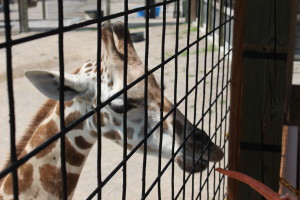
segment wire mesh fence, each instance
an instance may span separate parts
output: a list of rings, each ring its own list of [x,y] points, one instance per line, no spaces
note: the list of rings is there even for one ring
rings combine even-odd
[[[108,15],[99,16],[106,5],[97,0],[94,5],[98,13],[95,18],[68,25],[64,24],[66,8],[65,1],[58,1],[57,7],[58,15],[58,27],[48,31],[23,35],[12,35],[10,4],[8,0],[4,2],[5,37],[0,44],[2,61],[6,68],[0,80],[7,83],[8,110],[10,123],[7,129],[8,133],[3,133],[3,141],[10,141],[10,163],[0,172],[1,184],[0,197],[24,198],[27,194],[22,182],[24,177],[22,165],[31,164],[38,170],[37,157],[55,143],[58,149],[59,183],[48,180],[59,185],[48,190],[41,186],[55,198],[64,199],[70,198],[77,199],[157,199],[224,199],[226,195],[226,178],[213,170],[218,167],[227,168],[227,133],[230,107],[229,98],[231,43],[231,32],[233,20],[232,2],[228,0],[215,1],[211,0],[198,2],[192,8],[192,1],[168,0],[160,1],[152,4],[149,0],[138,6],[136,2],[123,1]],[[22,76],[23,70],[16,65],[28,62],[26,69],[41,68],[39,59],[35,65],[27,56],[48,57],[47,62],[51,59],[56,60],[50,64],[58,66],[57,84],[64,83],[66,87],[60,86],[56,96],[56,109],[49,111],[58,113],[58,131],[30,150],[26,149],[21,155],[17,152],[16,142],[18,135],[19,107],[18,82],[17,77]],[[69,89],[67,71],[90,58],[95,58],[96,62],[90,62],[97,72],[94,78],[96,95],[92,106],[86,108],[81,117],[68,121],[69,110],[64,101],[67,97],[63,92]],[[74,180],[69,176],[73,169],[69,161],[70,153],[68,143],[70,137],[80,124],[91,122],[97,141],[88,157],[82,171],[78,172],[80,176],[76,189],[70,186]],[[115,77],[111,83],[104,82],[109,70],[117,65],[123,70],[107,75]],[[135,33],[144,33],[144,41],[132,44],[130,37]],[[155,9],[159,13],[155,19],[150,18],[150,9]],[[190,15],[196,9],[196,21],[192,23]],[[38,46],[38,41],[45,45],[48,40],[50,45],[48,48]],[[109,41],[114,41],[115,47],[110,55],[110,45]],[[111,57],[117,51],[118,58],[104,60]],[[220,161],[220,148],[225,155]],[[6,184],[8,175],[12,177],[12,181]],[[21,60],[21,54],[26,54],[27,59]],[[182,15],[186,8],[186,23]],[[91,31],[77,31],[87,27]],[[33,176],[33,182],[42,180]],[[107,130],[108,123],[113,131]],[[203,6],[203,2],[213,6]],[[76,53],[80,48],[85,51]],[[109,20],[112,25],[106,25]],[[10,194],[5,189],[10,188]],[[119,134],[112,136],[115,131]],[[113,33],[114,37],[108,36]]]

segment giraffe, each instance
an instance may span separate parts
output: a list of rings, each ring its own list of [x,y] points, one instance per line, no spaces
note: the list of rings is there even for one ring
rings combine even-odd
[[[173,129],[175,129],[175,152],[184,141],[184,132],[189,133],[194,130],[195,135],[187,140],[186,144],[179,152],[175,158],[175,162],[184,170],[188,172],[200,172],[206,168],[209,161],[218,163],[223,157],[223,151],[211,141],[204,131],[194,127],[178,109],[175,116],[171,115],[163,122],[163,133],[157,130],[147,139],[147,150],[150,155],[158,156],[160,136],[162,134],[162,157],[168,159],[172,158]],[[124,34],[126,30],[123,23],[119,22],[112,25],[103,25],[101,29],[102,33],[101,41],[102,45],[101,64],[101,102],[104,102],[123,88],[124,45],[128,46],[128,69],[127,80],[128,84],[132,82],[144,74],[144,67],[129,37],[127,39],[128,43],[124,44]],[[19,199],[62,199],[63,192],[62,187],[60,153],[60,143],[56,141],[34,156],[18,169]],[[59,78],[59,72],[34,70],[25,73],[26,76],[38,90],[49,98],[36,115],[28,129],[17,146],[17,155],[19,159],[52,136],[59,132],[60,122],[59,89],[60,85]],[[64,95],[64,101],[65,125],[67,126],[97,106],[97,63],[90,60],[72,74],[65,72]],[[67,191],[68,199],[72,199],[73,194],[85,161],[93,145],[97,140],[98,135],[97,130],[97,117],[95,113],[94,115],[78,125],[65,135],[65,146],[67,181]],[[139,82],[127,91],[127,147],[130,151],[143,139],[145,122],[144,115],[144,80]],[[124,137],[123,128],[124,95],[120,95],[101,110],[101,136],[105,137],[122,146]],[[147,130],[150,131],[160,120],[161,90],[152,74],[148,78],[148,108]],[[12,175],[10,174],[0,180],[0,199],[13,199]],[[173,107],[172,103],[164,96],[163,113],[167,114]],[[193,162],[199,159],[201,160],[195,167]],[[185,149],[185,168],[183,153]],[[143,145],[138,151],[143,152]],[[209,147],[203,150],[204,145]]]

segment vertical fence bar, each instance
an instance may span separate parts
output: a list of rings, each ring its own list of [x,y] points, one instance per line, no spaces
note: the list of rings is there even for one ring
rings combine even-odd
[[[210,98],[209,102],[210,108],[211,109],[213,108],[212,104],[213,98],[212,100],[214,81],[214,74],[215,68],[214,70],[215,60],[215,52],[214,54],[215,48],[215,38],[216,30],[215,32],[216,24],[216,8],[217,10],[216,4],[216,0],[214,0],[213,3],[213,7],[212,12],[213,10],[212,28],[214,30],[212,33],[212,39],[211,58],[211,71],[212,69],[210,76],[211,76],[210,83]],[[209,136],[211,139],[212,131],[212,119],[213,111],[211,110],[209,113]],[[213,183],[212,190],[215,191],[215,177],[216,175],[214,169],[213,172]],[[208,149],[208,159],[210,156],[210,152]],[[208,184],[206,185],[209,185],[209,180],[208,178]],[[214,167],[214,163],[212,167],[213,169]],[[216,198],[214,196],[214,194],[212,198]],[[215,121],[215,125],[217,122],[218,121]],[[217,110],[216,112],[215,110],[215,116],[216,114]],[[216,104],[217,106],[217,101]],[[217,91],[217,88],[216,89]],[[217,96],[216,97],[217,99]],[[215,138],[216,140],[216,137]],[[209,170],[209,167],[208,168]]]
[[[175,153],[174,155],[175,147],[175,141],[176,135],[175,137],[176,123],[176,108],[173,113],[173,128],[172,147],[172,170],[171,175],[172,173],[171,180],[171,195],[173,200],[175,196],[175,179],[174,181],[175,173],[175,165],[174,161]],[[175,53],[176,55],[178,54],[179,38],[179,26],[180,8],[180,0],[177,0],[176,3],[177,10],[176,17],[176,28],[175,39],[176,37],[175,46]],[[175,70],[174,79],[174,105],[178,104],[177,103],[177,95],[178,69],[178,58],[177,56],[174,59],[175,64],[174,66]]]
[[[221,62],[223,63],[219,63],[217,69],[217,73],[216,94],[217,99],[215,107],[216,113],[215,120],[215,124],[216,140],[214,141],[217,141],[217,135],[218,129],[217,131],[218,123],[218,117],[220,114],[220,122],[222,121],[223,115],[223,108],[222,104],[223,96],[223,91],[220,97],[221,103],[221,109],[218,110],[219,106],[218,105],[218,101],[219,83],[221,86],[221,91],[222,91],[224,86],[223,81],[223,77],[222,75],[221,83],[219,82],[220,80],[220,65],[221,65],[224,64],[224,60]],[[223,20],[221,12],[223,12],[222,9],[223,0],[221,0],[219,3],[220,7],[219,14],[219,29],[218,52],[218,60],[220,60],[221,54],[220,50],[223,44],[220,38],[223,37],[223,34],[221,30],[224,27],[221,25],[223,22]],[[218,186],[216,190],[214,190],[215,196],[218,195],[219,200],[220,199],[221,189],[220,185],[221,180],[221,176],[218,172],[217,176],[219,181]],[[222,133],[223,123],[220,124],[219,138],[220,137],[219,142],[220,146],[222,143],[221,139],[222,137]],[[218,162],[218,168],[222,167],[220,162],[219,164]],[[224,57],[225,53],[225,49],[224,47],[223,54],[223,59]],[[224,69],[224,65],[222,67],[222,69]],[[223,25],[226,27],[227,24]],[[217,111],[221,110],[220,111],[220,112]]]
[[[195,85],[197,85],[199,77],[199,56],[199,48],[200,28],[201,22],[200,24],[201,12],[201,3],[199,2],[197,2],[197,9],[196,7],[197,13],[197,34],[196,38],[197,42],[196,47],[196,70]],[[197,108],[198,90],[198,85],[195,89],[194,106],[194,111],[193,126],[196,126],[197,116]],[[192,175],[192,195],[191,199],[194,199],[194,195],[195,185],[194,187],[195,181],[195,177],[193,173]],[[193,149],[193,164],[195,167],[195,161],[194,163],[195,157],[195,152],[196,146],[194,142]],[[193,133],[193,140],[195,140],[195,130]]]
[[[148,0],[146,0],[146,4],[145,19],[145,60],[144,73],[147,74],[148,72],[148,66],[149,46],[149,9],[150,1]],[[146,76],[144,80],[144,131],[144,137],[146,137],[148,132],[147,129],[148,131],[148,76]],[[142,180],[142,192],[141,197],[143,198],[144,194],[145,196],[146,185],[147,157],[147,140],[145,140],[143,146],[144,144],[143,157],[143,161]]]
[[[100,107],[101,103],[101,62],[102,62],[101,57],[102,45],[101,47],[102,36],[102,32],[101,25],[102,21],[101,17],[101,11],[102,7],[101,0],[97,0],[97,107]],[[101,123],[103,123],[101,120],[101,109],[97,109],[97,185],[99,189],[97,198],[100,200],[102,199],[102,187],[100,187],[100,186],[102,182],[102,140]]]
[[[221,76],[222,74],[221,83],[221,91],[223,91],[224,85],[224,79],[225,57],[224,59],[226,50],[225,47],[225,43],[223,43],[223,56],[224,60],[222,62],[222,67]],[[223,115],[223,106],[224,92],[222,92],[220,99],[220,104],[221,102],[220,109],[220,121],[222,121]],[[218,186],[219,191],[215,191],[218,193],[218,199],[221,199],[221,188],[222,178],[221,174],[218,174],[219,185]],[[224,133],[224,137],[222,137],[223,133],[223,123],[221,123],[220,130],[219,142],[220,146],[222,143],[222,138],[226,138]],[[219,39],[218,52],[218,60],[220,60],[221,52],[220,52],[222,41]],[[226,19],[223,19],[221,12],[223,12],[220,10],[219,23],[220,26]],[[216,120],[218,115],[218,106],[216,103]],[[221,62],[218,66],[218,76],[217,76],[219,79],[220,68]],[[223,35],[220,29],[219,30],[219,38],[224,36]],[[218,165],[219,168],[222,168],[221,162],[219,162]],[[227,22],[225,25],[224,32],[226,32],[226,30]],[[221,0],[220,4],[224,4],[224,0]],[[216,95],[218,95],[218,87],[217,85]],[[216,121],[216,125],[215,127],[217,132],[217,119]],[[225,141],[224,144],[222,145],[225,145]],[[222,9],[222,5],[221,8],[219,8]],[[224,194],[224,189],[223,192]]]
[[[202,109],[202,119],[203,117],[202,124],[202,130],[204,130],[205,116],[205,104],[206,98],[205,100],[206,90],[206,80],[208,75],[207,74],[207,55],[208,41],[208,37],[207,37],[209,30],[208,22],[210,13],[209,12],[209,8],[208,4],[210,3],[210,0],[207,0],[206,13],[206,23],[205,36],[206,34],[205,41],[204,60],[204,69],[203,86],[203,90]],[[208,184],[206,180],[205,179],[202,186],[202,174],[201,172],[200,179],[200,199],[202,199],[202,195],[201,194],[206,183],[207,185],[207,190],[208,192]],[[204,150],[204,144],[201,149],[201,154],[203,154]],[[207,194],[206,199],[209,199],[209,193],[207,192]],[[202,136],[202,142],[203,140],[203,134]],[[208,173],[207,171],[207,175],[208,177]]]
[[[16,140],[15,119],[14,97],[13,84],[12,54],[11,35],[11,25],[9,0],[4,0],[3,3],[4,9],[5,25],[5,29],[6,49],[6,62],[7,80],[7,84],[9,107],[9,111],[10,133],[10,160],[11,164],[15,162],[17,160],[16,151]],[[12,177],[13,183],[12,182],[13,191],[13,196],[15,200],[18,200],[19,187],[18,180],[18,170],[16,169],[12,171]]]
[[[230,82],[228,81],[232,82],[229,75],[230,71],[229,69],[231,64],[230,61],[230,59],[232,54],[229,53],[227,60],[227,66],[226,79],[226,83]],[[231,48],[231,29],[232,31],[231,25],[233,20],[230,20],[228,29],[229,29],[228,48],[228,52],[230,52]],[[226,111],[227,113],[229,98],[229,90],[233,89],[228,87],[227,87],[226,91],[226,95],[225,99],[226,103],[225,102]],[[229,7],[230,9],[229,18],[233,19],[231,18],[233,17],[232,14],[233,6],[232,4],[233,0],[229,0]],[[229,168],[230,159],[228,154],[228,165],[226,165],[226,160],[224,159],[223,163],[225,168],[226,167]],[[225,127],[225,131],[227,130],[227,126],[228,126],[230,126],[231,121],[230,123],[231,118],[229,116],[229,125],[228,124],[228,123],[226,120]],[[228,143],[228,153],[229,155],[230,147],[228,136],[224,137],[227,139]],[[226,196],[230,197],[229,196],[229,185],[228,187]],[[223,186],[223,192],[225,189],[225,181],[224,179]],[[226,155],[226,148],[224,148],[224,155]],[[230,109],[230,116],[231,114],[231,107]],[[225,194],[224,193],[223,198],[225,198]],[[227,183],[229,183],[228,179],[227,178]],[[224,46],[224,49],[226,49],[226,46]],[[227,11],[227,6],[226,8],[226,13]],[[230,132],[230,127],[229,129],[229,134]],[[223,40],[226,41],[226,38]],[[226,0],[227,3],[228,0]],[[226,135],[228,134],[226,133],[225,133]],[[225,15],[226,17],[226,14]]]
[[[127,86],[127,79],[128,59],[128,33],[128,16],[127,12],[124,16],[124,29],[125,27],[124,36],[124,65],[123,84],[123,88],[126,88]],[[123,152],[123,158],[124,160],[127,156],[127,112],[128,108],[127,101],[127,88],[124,92],[124,102],[123,121],[123,133],[124,137]],[[124,200],[126,199],[127,181],[127,162],[124,162],[123,167],[123,186],[122,199]],[[125,12],[128,11],[128,0],[124,0],[124,10]]]
[[[65,116],[64,109],[64,42],[63,44],[64,36],[63,28],[64,24],[63,19],[64,21],[63,6],[63,0],[58,0],[58,14],[59,26],[58,41],[59,61],[60,84],[59,93],[60,116],[60,126],[61,130],[65,130],[64,114]],[[61,152],[61,174],[63,190],[62,189],[63,194],[62,195],[63,199],[67,199],[68,197],[67,184],[67,173],[65,159],[65,136],[64,134],[61,138],[60,142]]]
[[[190,48],[189,48],[185,51],[187,51],[186,66],[185,82],[186,80],[185,94],[186,98],[185,99],[184,111],[185,113],[184,130],[184,137],[183,135],[184,140],[184,142],[186,138],[187,136],[187,125],[188,103],[189,77],[189,64]],[[191,8],[191,0],[188,0],[187,4],[185,5],[188,5],[187,10],[187,20],[188,25],[187,30],[187,38],[186,43],[188,47],[190,43],[190,38],[191,20],[191,12],[190,14]],[[186,166],[186,142],[184,143],[183,150],[183,167],[185,170]],[[186,183],[185,181],[186,177],[184,172],[182,177],[184,186],[182,192],[183,190],[183,200],[184,200],[186,195],[185,185]]]
[[[163,15],[162,34],[162,38],[161,43],[162,41],[161,52],[161,63],[164,63],[165,60],[165,45],[166,19],[166,0],[164,0],[163,9]],[[163,118],[164,106],[164,64],[161,67],[161,94],[160,103],[161,101],[160,108],[160,120],[164,119]],[[158,169],[158,177],[161,172],[161,157],[162,151],[163,133],[163,122],[160,126],[160,130],[159,147]],[[157,184],[158,186],[158,199],[161,199],[161,186],[160,177]]]

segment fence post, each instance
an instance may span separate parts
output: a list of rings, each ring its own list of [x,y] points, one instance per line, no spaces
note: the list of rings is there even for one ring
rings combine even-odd
[[[106,0],[106,16],[109,16],[110,14],[110,0]]]
[[[203,13],[204,9],[203,8],[204,4],[203,0],[201,0],[199,1],[200,5],[200,11],[199,9],[200,14],[200,19],[197,20],[200,20],[200,26],[203,27],[204,23],[204,11]]]
[[[284,120],[284,106],[286,93],[286,78],[290,69],[292,64],[289,60],[293,53],[290,48],[290,41],[293,35],[290,26],[295,25],[293,18],[297,15],[292,15],[295,4],[295,0],[288,1],[272,0],[248,0],[244,1],[235,1],[235,20],[233,48],[231,96],[231,111],[229,133],[229,169],[239,171],[259,180],[277,191],[279,186],[279,173],[281,153],[281,142],[282,128]],[[234,200],[263,199],[256,192],[249,187],[233,180],[228,179],[228,200]]]
[[[227,8],[224,1],[220,1],[220,12],[219,10],[220,14],[220,20],[219,24],[222,24],[226,19],[225,13],[225,9],[227,9]],[[225,41],[224,35],[224,31],[227,29],[225,28],[226,26],[227,25],[223,26],[220,28],[219,41],[220,44],[224,44],[224,39]]]
[[[190,4],[191,2],[191,11],[190,9],[191,15],[190,16],[191,22],[195,21],[197,16],[197,1],[195,0],[191,0]]]
[[[46,9],[45,0],[42,0],[42,8],[43,20],[47,19],[46,18]]]
[[[28,18],[28,0],[18,0],[19,8],[19,18],[20,28],[20,32],[27,32],[29,31]]]
[[[236,92],[231,92],[230,103],[230,111],[229,134],[229,143],[228,148],[229,152],[228,159],[228,168],[232,170],[238,170],[239,146],[239,140],[241,125],[242,94],[243,70],[243,47],[245,24],[245,1],[236,1],[234,7],[234,16],[233,43],[233,48],[231,72],[231,90]],[[237,187],[237,181],[228,177],[228,200],[235,200],[235,198]]]
[[[207,0],[208,11],[208,15],[207,15],[208,17],[206,26],[207,24],[208,28],[208,31],[211,31],[212,30],[213,16],[213,5],[212,7],[213,3],[213,0]]]

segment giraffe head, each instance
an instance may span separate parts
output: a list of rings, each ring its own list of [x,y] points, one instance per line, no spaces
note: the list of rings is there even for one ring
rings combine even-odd
[[[175,138],[175,152],[182,144],[186,139],[186,142],[176,155],[175,160],[181,168],[187,171],[199,172],[205,169],[209,161],[214,162],[220,161],[223,157],[223,153],[221,149],[212,142],[204,131],[194,127],[178,109],[175,109],[177,114],[171,114],[163,123],[162,133],[158,127],[147,140],[147,149],[149,154],[154,155],[158,155],[160,140],[162,137],[162,156],[170,159],[172,156],[172,150],[173,138]],[[128,55],[127,60],[128,65],[127,74],[127,84],[131,83],[140,77],[144,74],[144,67],[130,39],[129,34],[122,23],[117,23],[112,26],[106,25],[102,26],[101,74],[101,102],[104,102],[123,89],[124,75],[124,37],[126,30],[128,35],[127,44]],[[144,137],[145,124],[149,133],[157,124],[160,120],[161,106],[163,102],[163,115],[165,115],[173,109],[173,106],[167,98],[163,97],[164,101],[161,103],[161,90],[153,75],[148,76],[148,92],[144,95],[145,80],[140,81],[127,91],[127,135],[128,149],[134,148]],[[94,108],[97,104],[97,71],[96,62],[87,62],[74,74],[65,73],[64,99],[67,101],[71,100],[80,102],[88,108]],[[105,137],[110,139],[123,146],[124,131],[123,116],[125,98],[124,100],[124,93],[114,99],[101,110],[101,134]],[[38,71],[30,71],[25,74],[33,84],[44,94],[48,97],[55,100],[59,100],[59,91],[60,85],[58,72]],[[145,122],[144,112],[145,108],[144,101],[145,96],[149,104],[146,104],[148,113],[147,124]],[[97,120],[91,120],[93,132],[97,131]],[[144,146],[142,145],[139,151],[143,151]],[[175,131],[175,137],[172,136]]]

